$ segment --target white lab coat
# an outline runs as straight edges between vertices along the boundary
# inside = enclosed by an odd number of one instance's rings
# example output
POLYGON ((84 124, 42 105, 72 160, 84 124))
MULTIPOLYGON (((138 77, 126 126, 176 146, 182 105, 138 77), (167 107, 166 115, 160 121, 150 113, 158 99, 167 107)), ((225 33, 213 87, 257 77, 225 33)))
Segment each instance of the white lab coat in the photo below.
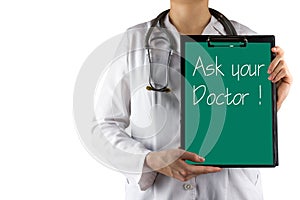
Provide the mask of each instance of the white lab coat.
MULTIPOLYGON (((167 16, 165 22, 167 29, 171 31, 176 40, 175 50, 175 56, 172 57, 169 81, 170 93, 155 92, 144 89, 148 85, 149 69, 147 55, 144 49, 145 35, 151 23, 149 22, 138 25, 127 30, 119 49, 122 53, 112 62, 104 78, 103 85, 95 112, 98 125, 93 131, 92 142, 94 147, 99 153, 98 157, 107 165, 123 173, 126 177, 126 199, 131 200, 252 200, 263 199, 262 194, 260 174, 257 169, 224 169, 220 172, 198 176, 186 182, 182 182, 158 173, 149 171, 144 164, 145 157, 149 152, 180 147, 180 57, 178 56, 180 51, 179 34, 170 22, 167 16), (129 130, 124 130, 130 126, 129 130)), ((213 35, 225 35, 223 27, 213 16, 202 34, 213 35)), ((239 34, 256 34, 248 28, 236 22, 231 21, 239 34)), ((162 34, 155 30, 153 35, 162 34)), ((159 44, 155 44, 158 49, 162 48, 159 44)))

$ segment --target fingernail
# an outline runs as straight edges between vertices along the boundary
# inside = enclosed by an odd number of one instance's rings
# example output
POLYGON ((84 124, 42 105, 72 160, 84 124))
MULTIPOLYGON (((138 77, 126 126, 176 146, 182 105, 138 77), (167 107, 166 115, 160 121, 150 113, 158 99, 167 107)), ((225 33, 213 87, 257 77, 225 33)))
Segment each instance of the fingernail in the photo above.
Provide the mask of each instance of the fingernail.
POLYGON ((270 74, 271 73, 271 69, 269 68, 268 67, 267 73, 270 74))
POLYGON ((205 158, 200 156, 199 155, 199 159, 205 161, 205 158))

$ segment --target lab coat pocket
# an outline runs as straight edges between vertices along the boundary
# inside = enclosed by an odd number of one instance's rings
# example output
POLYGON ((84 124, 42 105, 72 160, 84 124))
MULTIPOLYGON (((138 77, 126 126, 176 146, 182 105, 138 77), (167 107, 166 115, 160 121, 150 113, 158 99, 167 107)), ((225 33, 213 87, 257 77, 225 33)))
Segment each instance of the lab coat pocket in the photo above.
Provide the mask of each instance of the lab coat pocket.
POLYGON ((260 172, 258 170, 252 169, 242 169, 242 171, 245 177, 255 186, 256 186, 260 178, 260 172))
POLYGON ((228 187, 227 200, 237 199, 250 200, 262 200, 263 198, 262 190, 260 180, 260 174, 258 170, 254 169, 243 169, 237 168, 239 169, 228 169, 228 187))

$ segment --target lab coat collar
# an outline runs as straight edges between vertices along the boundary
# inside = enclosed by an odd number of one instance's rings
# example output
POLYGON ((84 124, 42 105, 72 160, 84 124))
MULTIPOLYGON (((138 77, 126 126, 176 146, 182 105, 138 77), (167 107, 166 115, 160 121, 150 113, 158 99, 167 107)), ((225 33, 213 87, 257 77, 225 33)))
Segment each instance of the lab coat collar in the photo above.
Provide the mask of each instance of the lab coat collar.
POLYGON ((209 23, 204 30, 202 34, 205 35, 226 35, 226 33, 222 24, 213 16, 212 16, 210 21, 209 23))
MULTIPOLYGON (((212 16, 210 21, 203 31, 202 35, 226 35, 226 33, 222 25, 216 18, 212 16)), ((175 26, 171 23, 169 18, 169 14, 165 17, 164 22, 166 27, 173 35, 175 40, 178 41, 180 41, 180 35, 175 26)), ((180 44, 177 41, 176 44, 174 44, 174 49, 176 52, 180 52, 180 44)))

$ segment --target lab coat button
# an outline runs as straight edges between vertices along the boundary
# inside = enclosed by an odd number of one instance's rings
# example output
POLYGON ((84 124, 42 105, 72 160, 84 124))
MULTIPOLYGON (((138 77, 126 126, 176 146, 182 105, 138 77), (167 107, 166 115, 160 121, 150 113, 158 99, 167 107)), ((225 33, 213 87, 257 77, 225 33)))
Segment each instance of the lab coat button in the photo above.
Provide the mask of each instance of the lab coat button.
POLYGON ((184 190, 192 190, 193 188, 194 187, 190 184, 184 184, 183 186, 184 190))

